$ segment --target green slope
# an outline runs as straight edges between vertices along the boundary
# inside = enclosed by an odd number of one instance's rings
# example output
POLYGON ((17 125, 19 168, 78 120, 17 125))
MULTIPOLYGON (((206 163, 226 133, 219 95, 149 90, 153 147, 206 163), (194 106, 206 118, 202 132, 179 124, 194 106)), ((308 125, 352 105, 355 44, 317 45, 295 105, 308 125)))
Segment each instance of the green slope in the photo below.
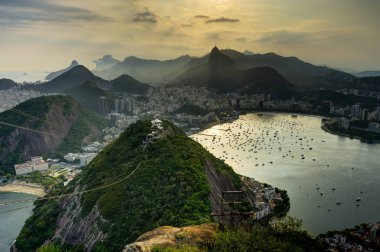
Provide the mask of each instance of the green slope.
POLYGON ((94 139, 100 135, 100 129, 106 127, 107 123, 96 114, 81 107, 76 100, 68 96, 55 95, 57 96, 44 96, 31 99, 19 104, 13 109, 0 113, 0 122, 27 128, 39 131, 35 132, 18 128, 8 125, 0 124, 0 173, 14 172, 14 164, 28 160, 33 155, 41 155, 43 156, 56 153, 63 155, 66 151, 71 152, 79 150, 85 138, 88 140, 94 139), (38 132, 44 132, 43 134, 38 132))
MULTIPOLYGON (((106 236, 105 241, 97 243, 97 248, 108 248, 104 251, 119 251, 127 244, 133 241, 141 234, 161 225, 183 226, 210 222, 211 205, 210 200, 210 190, 205 169, 205 162, 211 162, 218 173, 230 179, 237 189, 241 185, 239 178, 230 167, 214 157, 199 144, 187 137, 171 124, 167 124, 166 131, 167 136, 146 146, 141 144, 145 137, 151 130, 151 122, 140 121, 130 126, 119 138, 104 149, 80 175, 75 182, 71 183, 65 192, 71 192, 75 189, 86 190, 113 183, 128 176, 135 170, 131 177, 110 187, 83 194, 80 200, 81 204, 80 214, 75 219, 79 222, 89 216, 96 205, 102 217, 97 219, 93 225, 97 225, 106 236)), ((57 227, 58 214, 54 214, 59 211, 57 204, 52 201, 35 208, 33 216, 27 222, 17 240, 18 251, 26 251, 37 248, 47 239, 52 237, 52 231, 57 227), (40 229, 39 223, 44 223, 40 229)), ((69 209, 63 208, 61 215, 69 209)), ((66 245, 71 242, 59 241, 66 245)))
POLYGON ((104 96, 108 98, 108 107, 113 107, 113 102, 114 98, 112 94, 112 93, 106 91, 100 88, 96 83, 89 81, 85 81, 82 85, 76 86, 69 89, 65 91, 65 93, 75 98, 80 104, 86 108, 90 109, 93 111, 98 112, 98 98, 102 96, 104 96))

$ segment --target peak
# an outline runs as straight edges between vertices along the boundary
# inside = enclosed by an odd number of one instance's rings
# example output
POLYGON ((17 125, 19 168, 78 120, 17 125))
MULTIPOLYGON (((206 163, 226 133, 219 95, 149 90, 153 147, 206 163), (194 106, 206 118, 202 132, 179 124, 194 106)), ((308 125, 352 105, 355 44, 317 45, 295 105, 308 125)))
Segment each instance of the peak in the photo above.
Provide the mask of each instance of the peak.
POLYGON ((254 52, 251 51, 246 49, 243 53, 243 54, 248 55, 254 55, 254 52))
POLYGON ((116 80, 122 80, 129 79, 127 80, 131 79, 135 79, 134 78, 126 74, 123 74, 121 75, 115 79, 114 78, 114 82, 116 80))
POLYGON ((79 63, 75 60, 73 60, 71 64, 71 67, 79 65, 79 63))
POLYGON ((70 70, 68 71, 85 71, 88 72, 86 71, 90 72, 90 70, 88 70, 85 66, 81 65, 78 65, 74 67, 70 70))
POLYGON ((220 52, 217 46, 214 46, 211 52, 211 54, 215 53, 219 53, 220 52))

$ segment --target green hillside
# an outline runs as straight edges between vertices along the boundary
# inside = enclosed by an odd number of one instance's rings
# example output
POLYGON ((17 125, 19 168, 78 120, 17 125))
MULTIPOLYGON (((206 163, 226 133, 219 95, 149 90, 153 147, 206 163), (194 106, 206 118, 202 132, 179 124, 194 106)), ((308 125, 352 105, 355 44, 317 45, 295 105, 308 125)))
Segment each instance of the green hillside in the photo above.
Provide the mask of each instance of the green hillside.
POLYGON ((104 96, 108 98, 108 107, 113 107, 113 102, 114 98, 111 92, 108 92, 100 88, 96 83, 89 81, 85 81, 82 85, 76 86, 69 89, 65 91, 65 93, 73 97, 83 106, 88 109, 90 109, 93 111, 98 112, 98 98, 102 96, 104 96))
MULTIPOLYGON (((170 124, 166 126, 165 137, 148 145, 142 145, 142 141, 151 130, 150 122, 140 121, 130 126, 118 139, 103 150, 81 174, 76 181, 70 184, 65 193, 75 190, 86 190, 113 183, 126 177, 134 171, 133 175, 127 179, 110 187, 84 194, 80 199, 80 212, 75 217, 78 227, 73 229, 60 229, 63 233, 67 232, 82 235, 78 230, 85 220, 95 209, 99 209, 101 217, 96 218, 94 223, 106 237, 103 242, 98 241, 95 247, 119 251, 127 244, 133 241, 141 234, 162 225, 184 226, 210 222, 211 205, 210 200, 210 190, 205 169, 205 162, 211 162, 217 173, 231 181, 237 188, 241 187, 239 177, 233 172, 231 168, 207 152, 202 146, 186 136, 179 130, 170 124)), ((28 251, 41 246, 44 241, 52 237, 55 229, 62 228, 57 225, 58 216, 66 213, 70 208, 59 209, 58 202, 50 201, 46 203, 39 203, 35 209, 34 214, 27 222, 17 240, 18 251, 28 251)), ((73 246, 81 242, 62 239, 58 243, 73 246)), ((61 204, 69 204, 74 198, 61 199, 61 204)), ((87 232, 84 236, 95 235, 87 232)), ((84 243, 87 237, 82 237, 84 243)))
POLYGON ((137 80, 130 76, 124 74, 111 81, 112 85, 113 91, 118 92, 125 92, 129 94, 135 94, 146 95, 147 92, 150 87, 149 85, 141 82, 137 80))
POLYGON ((19 104, 14 108, 0 113, 0 173, 14 172, 14 164, 29 160, 31 156, 39 155, 44 156, 56 153, 57 156, 61 156, 67 152, 73 152, 79 150, 85 139, 88 141, 94 140, 100 136, 100 130, 108 124, 95 113, 81 107, 79 103, 71 97, 67 96, 55 95, 57 96, 44 96, 31 99, 19 104))

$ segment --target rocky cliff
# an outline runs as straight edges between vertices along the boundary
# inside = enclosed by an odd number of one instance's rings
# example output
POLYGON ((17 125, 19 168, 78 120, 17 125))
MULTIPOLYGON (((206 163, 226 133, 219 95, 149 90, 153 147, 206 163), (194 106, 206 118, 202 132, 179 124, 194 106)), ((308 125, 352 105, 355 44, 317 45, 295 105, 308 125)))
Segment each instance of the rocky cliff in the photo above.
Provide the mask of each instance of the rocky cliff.
MULTIPOLYGON (((46 155, 51 154, 58 150, 69 139, 71 135, 75 134, 75 130, 78 126, 83 127, 77 124, 85 120, 89 130, 87 133, 76 136, 82 138, 77 141, 80 145, 83 139, 91 134, 99 134, 99 118, 91 118, 75 100, 68 96, 46 96, 32 99, 20 104, 14 108, 0 114, 0 169, 6 172, 13 172, 13 165, 18 162, 23 162, 28 160, 33 156, 46 155)), ((92 113, 91 116, 96 117, 92 113)))

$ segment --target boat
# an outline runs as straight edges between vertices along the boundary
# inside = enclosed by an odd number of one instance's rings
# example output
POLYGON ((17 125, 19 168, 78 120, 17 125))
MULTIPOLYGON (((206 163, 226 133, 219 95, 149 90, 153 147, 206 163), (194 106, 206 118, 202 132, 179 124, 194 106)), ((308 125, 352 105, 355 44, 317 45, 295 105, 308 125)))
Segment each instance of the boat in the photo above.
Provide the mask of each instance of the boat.
POLYGON ((294 114, 292 114, 291 117, 293 118, 297 118, 298 116, 294 114))
POLYGON ((359 197, 355 199, 357 200, 355 201, 361 201, 361 198, 359 197))

